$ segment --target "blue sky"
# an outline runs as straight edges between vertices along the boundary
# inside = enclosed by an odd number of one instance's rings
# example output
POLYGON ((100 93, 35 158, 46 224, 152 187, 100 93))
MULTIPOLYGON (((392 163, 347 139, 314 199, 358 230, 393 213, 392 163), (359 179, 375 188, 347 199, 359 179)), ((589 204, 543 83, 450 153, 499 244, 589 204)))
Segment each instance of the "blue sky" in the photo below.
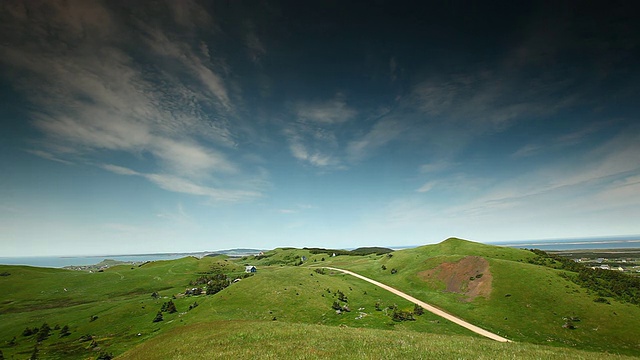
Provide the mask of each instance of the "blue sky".
POLYGON ((583 4, 577 9, 568 3, 491 2, 418 5, 399 2, 297 2, 291 1, 147 2, 49 1, 44 4, 27 1, 3 1, 0 5, 0 255, 5 256, 114 254, 213 250, 231 248, 398 246, 436 243, 452 235, 482 242, 640 234, 640 183, 639 26, 625 5, 583 4))

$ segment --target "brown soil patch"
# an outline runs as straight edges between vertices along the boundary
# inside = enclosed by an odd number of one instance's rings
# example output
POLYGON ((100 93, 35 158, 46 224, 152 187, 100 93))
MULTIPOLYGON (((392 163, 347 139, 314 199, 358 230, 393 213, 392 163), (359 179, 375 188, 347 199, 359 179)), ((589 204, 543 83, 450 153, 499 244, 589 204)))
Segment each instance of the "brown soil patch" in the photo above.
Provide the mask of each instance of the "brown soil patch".
POLYGON ((417 274, 420 278, 426 281, 430 281, 439 280, 445 284, 447 292, 452 292, 462 294, 466 296, 464 301, 471 301, 479 296, 487 298, 490 294, 492 287, 492 277, 487 260, 481 257, 475 256, 468 256, 456 262, 443 263, 432 269, 423 271, 417 274))

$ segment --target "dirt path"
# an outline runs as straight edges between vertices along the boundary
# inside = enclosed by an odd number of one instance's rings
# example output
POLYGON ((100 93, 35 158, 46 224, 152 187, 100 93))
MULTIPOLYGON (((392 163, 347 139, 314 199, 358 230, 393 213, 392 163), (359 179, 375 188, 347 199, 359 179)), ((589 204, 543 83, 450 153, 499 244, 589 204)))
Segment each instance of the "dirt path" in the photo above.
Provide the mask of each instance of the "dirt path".
POLYGON ((426 310, 472 331, 478 334, 500 342, 511 342, 511 341, 498 335, 483 329, 445 312, 398 290, 374 280, 350 271, 331 267, 325 267, 328 269, 342 272, 348 274, 366 281, 393 293, 422 307, 426 310))

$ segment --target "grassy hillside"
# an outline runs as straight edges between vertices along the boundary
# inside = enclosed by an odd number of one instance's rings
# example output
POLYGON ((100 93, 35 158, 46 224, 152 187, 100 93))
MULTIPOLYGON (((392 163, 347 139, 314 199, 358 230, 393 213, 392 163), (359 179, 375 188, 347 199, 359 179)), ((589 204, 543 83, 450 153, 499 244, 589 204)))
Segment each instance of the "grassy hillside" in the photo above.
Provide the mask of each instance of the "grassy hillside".
POLYGON ((556 348, 522 343, 505 344, 488 340, 456 335, 451 336, 428 334, 410 331, 392 332, 383 330, 269 322, 252 322, 225 321, 177 328, 142 345, 124 354, 121 358, 134 360, 161 359, 216 359, 247 358, 278 359, 421 359, 543 359, 632 359, 624 356, 594 353, 570 349, 560 351, 556 348))
MULTIPOLYGON (((610 300, 610 304, 593 302, 596 296, 560 276, 561 271, 527 263, 528 259, 535 257, 530 251, 485 245, 457 239, 450 239, 439 244, 394 252, 391 257, 382 255, 373 261, 347 261, 337 258, 330 261, 335 265, 358 272, 397 288, 486 329, 516 341, 589 349, 596 351, 609 351, 636 355, 640 354, 640 329, 637 325, 640 318, 640 306, 610 300), (455 265, 470 256, 484 258, 490 267, 482 279, 491 274, 490 294, 470 300, 463 294, 447 291, 445 281, 438 279, 436 274, 443 271, 440 264, 447 263, 455 270, 455 265), (563 328, 568 319, 573 319, 574 329, 563 328), (431 269, 434 274, 431 278, 425 275, 431 269)), ((480 279, 468 280, 476 274, 468 274, 462 287, 467 286, 480 279)))
POLYGON ((116 266, 101 272, 90 272, 0 265, 0 273, 11 274, 0 278, 0 349, 6 358, 27 359, 37 347, 39 359, 95 359, 103 352, 119 355, 131 350, 121 358, 160 358, 169 350, 172 358, 203 358, 247 355, 280 358, 328 357, 333 358, 419 358, 427 352, 436 358, 501 358, 505 357, 558 358, 598 358, 599 354, 640 355, 639 306, 610 300, 610 304, 593 302, 595 296, 560 276, 562 271, 528 263, 535 255, 528 251, 484 245, 457 239, 450 239, 439 244, 375 255, 355 256, 288 248, 269 251, 263 255, 234 259, 223 256, 151 262, 140 266, 116 266), (414 311, 413 304, 352 276, 320 270, 322 266, 333 266, 352 270, 397 288, 475 324, 513 340, 518 344, 496 344, 429 313, 415 317, 414 321, 392 321, 393 311, 414 311), (186 288, 207 286, 193 282, 206 276, 205 282, 217 274, 225 274, 230 280, 241 279, 213 295, 184 296, 186 288), (38 334, 22 335, 25 329, 42 328, 45 322, 53 330, 38 344, 38 334), (163 321, 153 322, 160 308, 170 300, 176 305, 177 313, 163 313, 163 321), (249 277, 244 276, 244 264, 256 265, 259 272, 249 277), (576 329, 563 328, 569 318, 576 329), (597 353, 583 353, 572 349, 592 350, 597 353), (71 333, 62 337, 65 324, 71 333))

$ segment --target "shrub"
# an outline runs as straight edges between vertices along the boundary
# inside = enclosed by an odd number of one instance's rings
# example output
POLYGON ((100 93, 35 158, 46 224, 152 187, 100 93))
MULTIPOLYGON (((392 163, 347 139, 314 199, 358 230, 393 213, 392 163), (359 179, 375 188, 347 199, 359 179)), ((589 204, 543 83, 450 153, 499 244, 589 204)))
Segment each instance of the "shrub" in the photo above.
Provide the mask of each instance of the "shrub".
POLYGON ((29 359, 30 360, 37 360, 38 358, 39 349, 38 349, 37 345, 35 345, 32 353, 29 359))
POLYGON ((386 270, 388 268, 384 265, 382 265, 381 268, 382 270, 386 270))
POLYGON ((39 342, 44 340, 48 337, 51 330, 51 329, 47 323, 43 323, 37 334, 36 340, 39 342))
POLYGON ((113 355, 110 353, 105 352, 101 352, 99 356, 95 359, 98 360, 109 360, 113 359, 113 355))
POLYGON ((341 310, 342 308, 342 306, 337 302, 339 301, 334 301, 332 305, 332 308, 335 310, 341 310))
POLYGON ((37 329, 32 330, 31 328, 27 327, 23 330, 22 335, 23 336, 27 337, 33 335, 34 333, 37 333, 38 329, 37 329), (35 332, 33 331, 35 330, 35 332))
POLYGON ((397 273, 397 269, 393 268, 391 271, 391 274, 396 274, 397 273))
POLYGON ((395 310, 393 313, 392 317, 393 321, 399 322, 404 321, 415 321, 415 319, 412 312, 408 311, 400 310, 395 310))
POLYGON ((415 304, 413 313, 419 316, 424 314, 424 308, 417 304, 415 304))
POLYGON ((70 333, 68 325, 64 325, 60 331, 60 335, 59 335, 61 338, 70 335, 70 333))
POLYGON ((175 305, 172 300, 168 300, 170 301, 163 303, 162 307, 161 308, 161 312, 164 312, 173 313, 177 312, 177 309, 175 305))
POLYGON ((157 315, 156 316, 153 320, 154 323, 158 322, 163 321, 163 316, 161 311, 158 311, 157 315))
POLYGON ((96 315, 92 315, 90 318, 90 322, 92 322, 98 319, 98 316, 96 315))
POLYGON ((603 297, 599 297, 593 300, 593 301, 597 303, 601 303, 610 304, 610 301, 603 297))

